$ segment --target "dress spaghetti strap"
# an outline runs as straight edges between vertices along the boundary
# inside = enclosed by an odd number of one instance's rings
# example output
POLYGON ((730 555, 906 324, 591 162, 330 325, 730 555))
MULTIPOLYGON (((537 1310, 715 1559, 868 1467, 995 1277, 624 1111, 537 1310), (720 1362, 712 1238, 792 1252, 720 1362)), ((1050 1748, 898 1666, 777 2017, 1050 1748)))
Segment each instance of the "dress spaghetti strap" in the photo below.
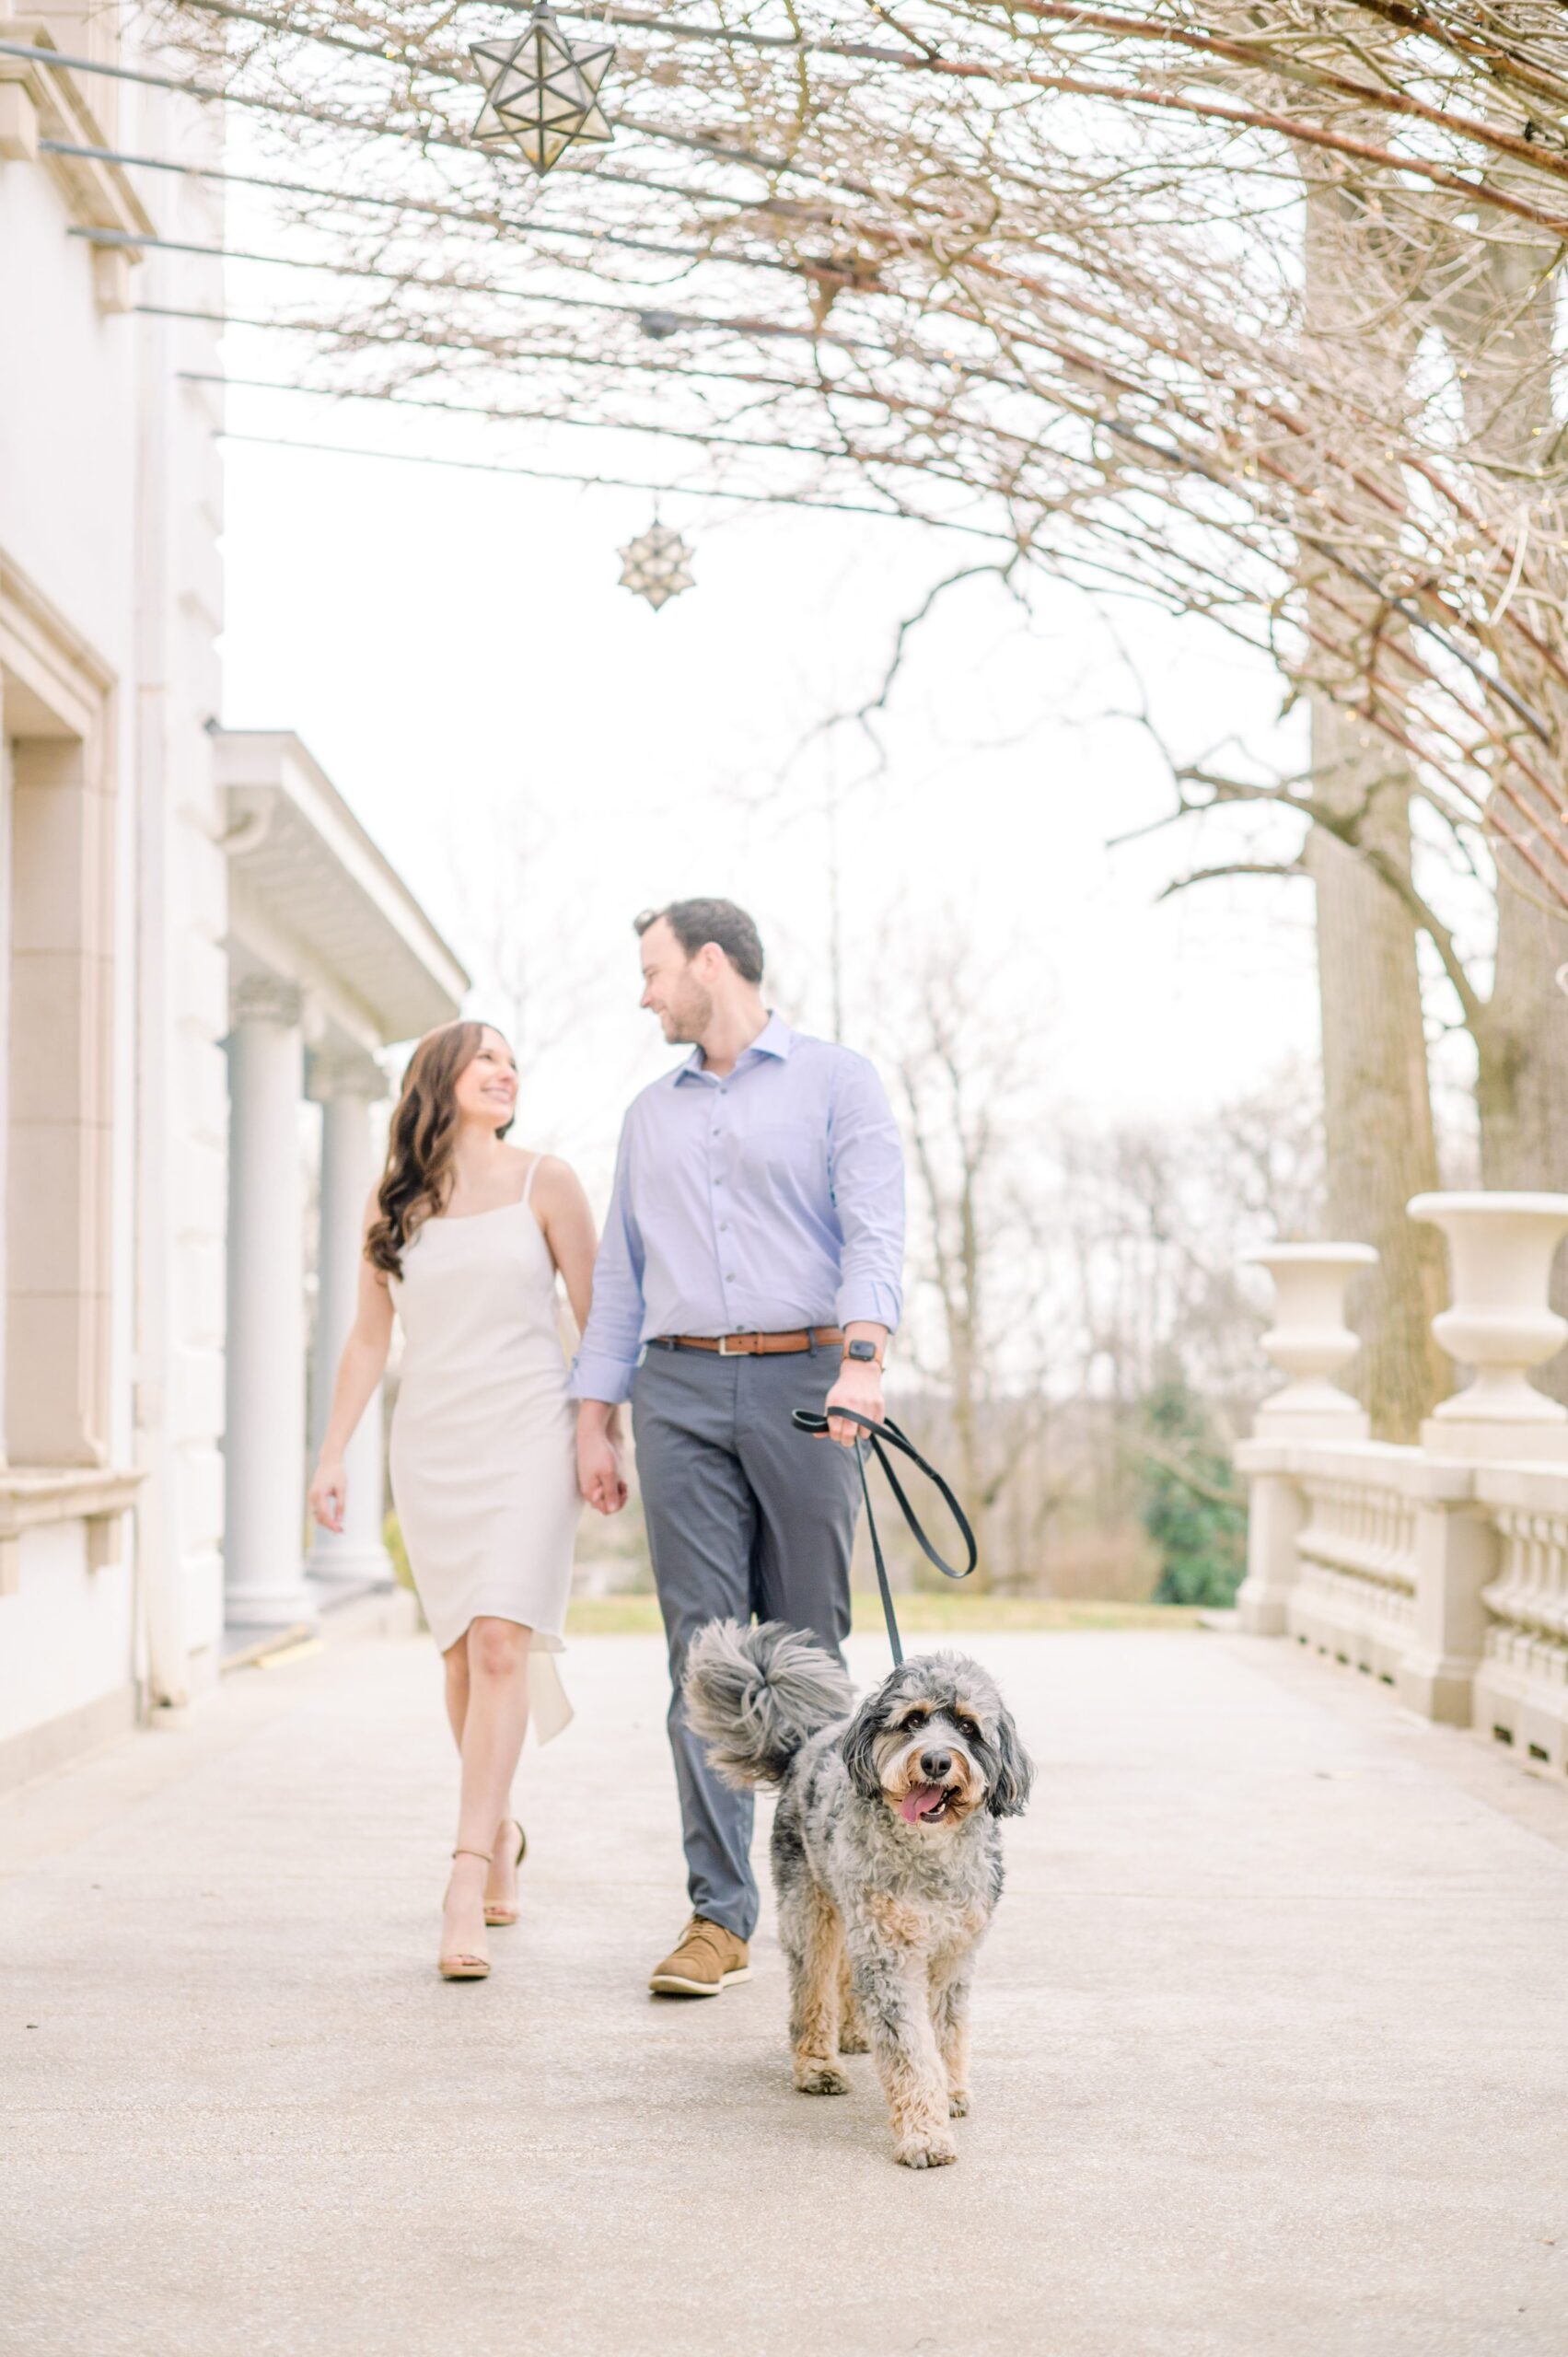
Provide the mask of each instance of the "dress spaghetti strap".
POLYGON ((519 1200, 522 1206, 528 1206, 536 1173, 540 1163, 543 1158, 542 1154, 537 1152, 530 1161, 526 1178, 524 1190, 519 1200))

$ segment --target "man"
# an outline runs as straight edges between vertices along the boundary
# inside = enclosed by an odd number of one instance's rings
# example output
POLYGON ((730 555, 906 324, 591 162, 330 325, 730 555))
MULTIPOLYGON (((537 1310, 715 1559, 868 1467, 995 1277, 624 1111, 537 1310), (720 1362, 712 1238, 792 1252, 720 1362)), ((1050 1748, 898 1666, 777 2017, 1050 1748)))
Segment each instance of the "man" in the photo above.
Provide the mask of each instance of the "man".
POLYGON ((880 1421, 884 1349, 902 1306, 903 1181, 900 1138, 874 1068, 853 1051, 791 1031, 762 1002, 762 948, 752 920, 727 900, 690 899, 638 919, 645 1007, 658 1016, 668 1041, 692 1044, 691 1058, 635 1098, 623 1125, 612 1201, 595 1271, 592 1307, 574 1371, 580 1487, 587 1503, 608 1515, 626 1501, 615 1429, 618 1403, 631 1399, 641 1490, 673 1682, 668 1724, 681 1810, 692 1919, 649 1983, 661 1995, 710 1996, 746 1978, 759 1898, 749 1863, 753 1799, 720 1783, 684 1719, 679 1686, 691 1637, 714 1618, 779 1618, 838 1652, 850 1626, 850 1567, 860 1495, 853 1422, 832 1421, 830 1441, 807 1439, 791 1423, 791 1410, 847 1408, 880 1421))

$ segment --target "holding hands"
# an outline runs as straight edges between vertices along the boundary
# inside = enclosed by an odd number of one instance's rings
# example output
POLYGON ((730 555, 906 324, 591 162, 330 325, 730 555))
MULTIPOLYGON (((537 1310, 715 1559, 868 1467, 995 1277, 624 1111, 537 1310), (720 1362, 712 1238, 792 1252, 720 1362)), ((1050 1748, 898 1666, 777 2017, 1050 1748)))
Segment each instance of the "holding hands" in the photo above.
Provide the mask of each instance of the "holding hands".
POLYGON ((616 1414, 604 1403, 586 1399, 579 1403, 577 1443, 578 1490, 587 1504, 607 1517, 623 1509, 629 1496, 616 1414))

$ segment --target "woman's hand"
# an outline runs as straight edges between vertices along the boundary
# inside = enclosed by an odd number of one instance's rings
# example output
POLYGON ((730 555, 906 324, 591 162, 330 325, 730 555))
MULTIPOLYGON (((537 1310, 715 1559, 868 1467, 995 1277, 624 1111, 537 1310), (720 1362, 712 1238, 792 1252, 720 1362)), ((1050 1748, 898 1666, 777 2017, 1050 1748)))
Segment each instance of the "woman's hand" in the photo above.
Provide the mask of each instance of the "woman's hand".
POLYGON ((583 1402, 579 1419, 577 1440, 577 1470, 580 1493, 588 1504, 606 1516, 622 1510, 629 1497, 618 1433, 603 1421, 604 1411, 599 1402, 583 1402), (587 1412, 598 1409, 597 1415, 587 1412))
POLYGON ((343 1527, 343 1515, 346 1497, 346 1476, 342 1460, 323 1457, 318 1465, 308 1492, 308 1506, 315 1522, 326 1531, 341 1534, 343 1527))

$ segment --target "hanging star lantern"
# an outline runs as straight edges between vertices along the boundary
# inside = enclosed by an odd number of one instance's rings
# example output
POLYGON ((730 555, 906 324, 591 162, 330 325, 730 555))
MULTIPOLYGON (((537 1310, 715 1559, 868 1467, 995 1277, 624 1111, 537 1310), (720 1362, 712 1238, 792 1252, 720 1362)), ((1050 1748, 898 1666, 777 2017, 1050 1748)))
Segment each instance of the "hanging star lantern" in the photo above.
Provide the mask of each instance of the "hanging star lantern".
POLYGON ((538 174, 545 174, 571 145, 609 142, 614 134, 598 104, 599 87, 615 52, 613 45, 575 49, 563 36, 547 0, 540 0, 520 36, 471 43, 470 52, 487 94, 472 135, 482 147, 514 144, 538 174))
POLYGON ((649 528, 619 552, 624 563, 620 585, 645 598, 656 612, 668 599, 695 586, 691 568, 692 552, 677 530, 661 524, 656 517, 649 528))

